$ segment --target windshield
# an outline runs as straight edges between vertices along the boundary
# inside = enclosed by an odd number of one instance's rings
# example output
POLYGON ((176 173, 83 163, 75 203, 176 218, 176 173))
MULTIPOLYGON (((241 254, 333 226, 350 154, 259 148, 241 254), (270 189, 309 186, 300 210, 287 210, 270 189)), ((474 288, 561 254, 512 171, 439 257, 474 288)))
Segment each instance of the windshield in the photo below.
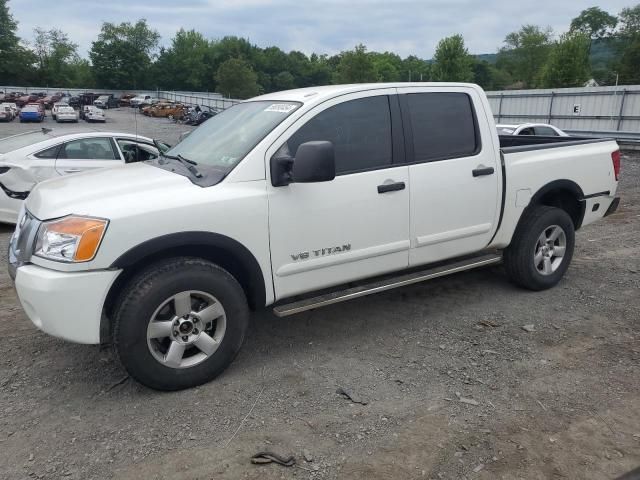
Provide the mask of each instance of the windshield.
POLYGON ((49 136, 45 135, 40 131, 34 131, 36 132, 31 132, 0 139, 0 154, 7 153, 50 138, 49 136))
POLYGON ((229 172, 272 130, 301 105, 295 102, 252 101, 238 104, 209 119, 169 151, 166 155, 173 156, 180 155, 185 158, 203 165, 218 168, 229 172))

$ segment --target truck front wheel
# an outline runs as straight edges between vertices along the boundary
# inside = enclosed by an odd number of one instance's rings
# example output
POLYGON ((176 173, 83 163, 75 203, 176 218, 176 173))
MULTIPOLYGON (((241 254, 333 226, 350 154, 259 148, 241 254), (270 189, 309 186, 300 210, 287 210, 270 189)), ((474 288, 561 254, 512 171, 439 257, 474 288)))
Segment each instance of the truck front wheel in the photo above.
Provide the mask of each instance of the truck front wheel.
POLYGON ((514 234, 511 244, 504 251, 504 263, 506 271, 511 280, 521 287, 536 291, 543 290, 555 286, 563 276, 569 266, 572 258, 575 242, 575 235, 573 222, 570 216, 563 210, 558 208, 545 206, 538 206, 525 213, 514 234))
POLYGON ((249 311, 244 291, 235 278, 225 270, 210 262, 197 258, 183 257, 160 262, 152 265, 137 275, 124 287, 114 313, 114 344, 118 355, 127 372, 140 383, 157 390, 178 390, 192 387, 208 382, 220 374, 234 359, 242 346, 248 325, 249 311))

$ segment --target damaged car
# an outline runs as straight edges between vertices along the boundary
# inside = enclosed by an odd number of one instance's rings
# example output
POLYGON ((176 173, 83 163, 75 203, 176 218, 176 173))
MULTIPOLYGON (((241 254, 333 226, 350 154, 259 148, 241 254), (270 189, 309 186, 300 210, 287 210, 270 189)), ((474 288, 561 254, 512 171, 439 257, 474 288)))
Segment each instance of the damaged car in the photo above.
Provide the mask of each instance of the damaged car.
POLYGON ((65 134, 45 128, 41 130, 33 131, 0 139, 0 223, 15 223, 22 204, 34 186, 42 181, 70 174, 142 161, 156 159, 159 155, 158 149, 167 150, 169 146, 146 137, 126 133, 104 132, 89 132, 65 134))

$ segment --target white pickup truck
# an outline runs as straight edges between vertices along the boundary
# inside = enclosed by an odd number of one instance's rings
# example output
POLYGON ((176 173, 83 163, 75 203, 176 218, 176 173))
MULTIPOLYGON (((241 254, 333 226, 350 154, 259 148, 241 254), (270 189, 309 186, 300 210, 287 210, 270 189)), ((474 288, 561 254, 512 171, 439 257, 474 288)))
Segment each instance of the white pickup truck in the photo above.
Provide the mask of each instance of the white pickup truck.
POLYGON ((560 137, 498 137, 487 98, 478 86, 467 84, 398 83, 316 87, 264 95, 239 104, 212 118, 159 159, 39 183, 27 199, 9 248, 10 271, 22 306, 34 324, 45 332, 71 341, 91 344, 112 341, 129 375, 151 388, 169 390, 191 387, 215 378, 233 361, 245 338, 250 311, 270 306, 282 316, 472 268, 503 262, 508 277, 522 287, 538 291, 556 285, 568 268, 574 251, 575 230, 615 211, 619 199, 615 196, 620 170, 620 151, 613 140, 560 137))

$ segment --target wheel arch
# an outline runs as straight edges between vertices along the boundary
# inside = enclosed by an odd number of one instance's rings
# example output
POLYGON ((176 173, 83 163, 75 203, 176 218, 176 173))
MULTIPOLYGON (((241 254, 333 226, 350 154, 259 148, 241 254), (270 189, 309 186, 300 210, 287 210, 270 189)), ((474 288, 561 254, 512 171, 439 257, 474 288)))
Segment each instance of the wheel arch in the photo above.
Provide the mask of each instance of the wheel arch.
POLYGON ((560 208, 568 213, 572 220, 574 225, 574 229, 577 230, 581 227, 585 212, 584 192, 576 182, 566 179, 560 179, 548 183, 539 189, 532 197, 525 211, 533 208, 538 205, 543 205, 560 208))
POLYGON ((227 236, 210 232, 190 231, 164 235, 146 241, 130 249, 115 260, 110 267, 123 270, 109 290, 104 303, 101 327, 101 340, 110 337, 112 312, 119 294, 128 281, 139 271, 152 263, 169 258, 186 256, 202 258, 213 262, 226 270, 238 280, 245 292, 250 308, 254 310, 263 307, 266 302, 266 291, 262 269, 254 255, 241 243, 227 236))

